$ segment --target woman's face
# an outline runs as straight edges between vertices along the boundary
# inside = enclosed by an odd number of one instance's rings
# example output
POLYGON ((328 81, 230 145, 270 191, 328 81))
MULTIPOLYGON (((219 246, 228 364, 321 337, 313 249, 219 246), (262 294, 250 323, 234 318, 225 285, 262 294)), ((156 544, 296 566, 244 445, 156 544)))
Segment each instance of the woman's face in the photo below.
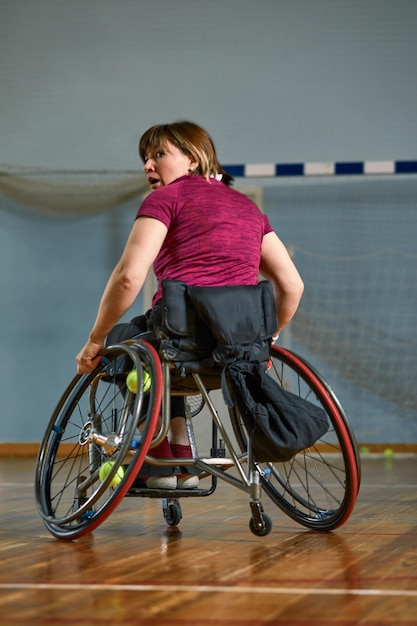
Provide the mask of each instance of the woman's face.
POLYGON ((184 153, 167 140, 161 148, 152 150, 146 155, 143 169, 150 185, 153 190, 159 187, 167 185, 180 177, 191 173, 198 165, 192 158, 184 153))

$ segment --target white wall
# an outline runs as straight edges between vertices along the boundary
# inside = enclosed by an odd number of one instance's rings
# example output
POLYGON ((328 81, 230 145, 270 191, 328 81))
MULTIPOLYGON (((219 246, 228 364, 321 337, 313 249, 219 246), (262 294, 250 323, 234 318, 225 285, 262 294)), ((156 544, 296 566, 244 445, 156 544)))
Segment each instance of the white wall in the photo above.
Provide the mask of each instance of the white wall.
POLYGON ((416 41, 417 3, 413 0, 214 0, 209 2, 182 0, 117 0, 0 0, 0 162, 51 167, 128 169, 137 167, 137 138, 151 124, 186 117, 205 125, 213 135, 224 163, 335 160, 414 159, 417 142, 416 106, 417 98, 417 45, 416 41))

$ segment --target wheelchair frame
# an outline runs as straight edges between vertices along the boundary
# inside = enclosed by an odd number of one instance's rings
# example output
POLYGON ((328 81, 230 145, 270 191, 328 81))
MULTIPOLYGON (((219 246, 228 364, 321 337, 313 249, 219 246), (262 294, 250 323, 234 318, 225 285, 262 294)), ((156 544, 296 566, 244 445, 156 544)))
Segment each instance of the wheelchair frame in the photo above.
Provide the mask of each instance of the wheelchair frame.
POLYGON ((275 345, 271 347, 271 367, 269 372, 282 386, 322 407, 328 416, 329 430, 315 445, 296 454, 291 460, 284 463, 271 462, 259 463, 253 457, 250 440, 237 409, 228 410, 232 431, 231 435, 209 393, 221 386, 208 384, 198 372, 185 373, 190 386, 175 387, 171 385, 173 364, 160 358, 154 347, 145 340, 134 339, 104 349, 102 362, 91 374, 74 377, 62 396, 49 422, 39 450, 35 473, 35 493, 38 510, 47 529, 56 538, 73 540, 93 531, 112 513, 125 497, 148 497, 161 499, 163 515, 168 525, 175 526, 182 520, 180 498, 210 496, 215 490, 219 479, 249 495, 250 514, 249 526, 252 533, 262 537, 272 530, 272 518, 263 510, 262 493, 288 516, 305 527, 321 531, 333 530, 348 521, 354 507, 360 484, 360 461, 356 441, 345 412, 330 386, 308 362, 294 352, 275 345), (193 411, 189 409, 186 421, 193 453, 193 459, 156 459, 151 450, 163 440, 169 429, 170 393, 199 397, 211 415, 212 435, 210 455, 199 456, 193 428, 193 411), (148 467, 162 467, 174 472, 177 466, 194 466, 200 473, 200 484, 208 478, 207 488, 165 490, 148 488, 139 482, 145 461, 148 467), (133 368, 138 372, 138 392, 134 394, 126 389, 126 377, 133 368), (142 387, 144 368, 148 371, 152 380, 150 390, 144 394, 142 387), (112 464, 107 476, 100 480, 100 469, 108 460, 112 464), (162 417, 158 426, 161 407, 162 417))

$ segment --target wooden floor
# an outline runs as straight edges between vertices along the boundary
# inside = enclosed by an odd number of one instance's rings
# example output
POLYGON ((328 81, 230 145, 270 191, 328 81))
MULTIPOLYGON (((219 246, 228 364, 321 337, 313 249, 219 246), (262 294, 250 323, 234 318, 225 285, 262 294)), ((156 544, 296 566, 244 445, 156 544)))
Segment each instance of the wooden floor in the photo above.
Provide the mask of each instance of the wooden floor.
POLYGON ((33 460, 16 459, 0 460, 0 625, 14 625, 187 626, 345 626, 357 624, 372 626, 417 626, 417 455, 397 455, 391 460, 378 455, 367 455, 363 461, 363 481, 356 508, 348 523, 333 533, 312 533, 288 519, 265 498, 264 507, 274 520, 273 532, 262 538, 254 536, 248 529, 249 511, 246 495, 222 483, 211 497, 181 500, 184 517, 177 529, 166 527, 159 501, 126 497, 119 507, 95 532, 75 542, 57 541, 46 530, 36 510, 33 491, 33 460))

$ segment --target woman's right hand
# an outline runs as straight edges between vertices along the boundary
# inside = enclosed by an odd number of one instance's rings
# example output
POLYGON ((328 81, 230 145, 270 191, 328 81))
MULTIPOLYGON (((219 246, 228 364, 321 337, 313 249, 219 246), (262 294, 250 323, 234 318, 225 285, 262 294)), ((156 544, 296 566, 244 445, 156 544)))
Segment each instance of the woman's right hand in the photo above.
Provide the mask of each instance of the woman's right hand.
POLYGON ((101 361, 102 357, 97 353, 103 348, 103 343, 98 343, 88 340, 85 345, 76 357, 77 369, 78 374, 87 374, 94 370, 101 361))

